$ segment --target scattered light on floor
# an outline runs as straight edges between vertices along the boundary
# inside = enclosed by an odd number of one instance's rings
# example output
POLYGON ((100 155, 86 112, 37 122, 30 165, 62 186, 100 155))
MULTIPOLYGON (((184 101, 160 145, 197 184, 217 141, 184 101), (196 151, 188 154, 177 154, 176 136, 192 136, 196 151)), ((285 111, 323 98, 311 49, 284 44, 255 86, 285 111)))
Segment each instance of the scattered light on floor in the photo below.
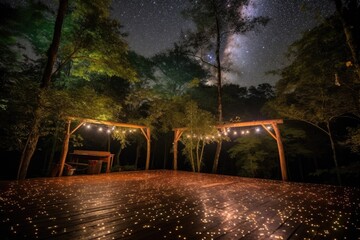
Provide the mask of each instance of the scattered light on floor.
POLYGON ((103 239, 217 239, 240 239, 244 237, 248 239, 311 239, 315 238, 348 239, 356 239, 360 237, 360 189, 320 185, 303 184, 206 174, 197 174, 186 172, 162 171, 149 171, 147 172, 132 172, 52 178, 32 179, 21 181, 0 181, 0 232, 5 234, 5 238, 26 238, 30 239, 43 238, 60 239, 64 238, 103 239))

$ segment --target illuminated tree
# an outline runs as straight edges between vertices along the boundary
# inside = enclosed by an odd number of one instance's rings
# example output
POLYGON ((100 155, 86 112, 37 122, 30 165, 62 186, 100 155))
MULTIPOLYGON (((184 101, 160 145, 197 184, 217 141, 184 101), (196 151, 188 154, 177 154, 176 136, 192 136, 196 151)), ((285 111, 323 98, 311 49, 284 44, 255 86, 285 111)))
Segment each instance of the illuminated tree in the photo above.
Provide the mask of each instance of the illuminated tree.
POLYGON ((210 113, 203 110, 199 109, 196 103, 192 101, 187 104, 185 111, 185 126, 187 129, 184 133, 181 141, 185 146, 183 152, 190 164, 193 172, 200 172, 202 167, 203 161, 204 146, 212 142, 217 138, 218 132, 214 126, 215 121, 210 113))
MULTIPOLYGON (((22 138, 28 132, 27 140, 23 149, 19 171, 18 178, 25 178, 28 167, 38 141, 50 116, 52 122, 58 121, 63 114, 70 112, 66 110, 65 103, 69 104, 68 108, 80 110, 77 115, 87 115, 85 108, 81 109, 81 103, 74 100, 83 98, 71 93, 73 87, 79 86, 76 82, 102 77, 106 78, 116 76, 120 82, 126 80, 132 81, 136 80, 136 74, 128 63, 127 52, 127 46, 120 31, 120 24, 110 17, 110 7, 111 1, 103 0, 95 3, 81 0, 71 2, 66 12, 67 1, 61 0, 54 28, 52 15, 44 5, 32 18, 34 6, 29 5, 30 11, 22 11, 27 14, 18 15, 17 10, 13 9, 16 13, 13 17, 20 16, 13 21, 8 21, 2 30, 7 32, 7 40, 15 39, 14 44, 21 46, 18 39, 23 38, 28 45, 26 49, 35 60, 31 60, 28 54, 24 58, 16 58, 17 66, 21 66, 24 70, 13 68, 12 76, 17 75, 16 81, 11 80, 11 76, 7 74, 6 79, 8 90, 12 95, 7 94, 4 104, 4 108, 15 110, 19 113, 23 111, 28 128, 22 133, 22 138), (31 115, 27 109, 22 110, 20 101, 16 102, 14 96, 22 90, 25 97, 24 106, 29 106, 31 115), (26 86, 20 83, 33 83, 33 87, 25 91, 26 86), (57 96, 64 96, 63 104, 59 104, 57 96), (72 102, 65 99, 73 97, 72 102), (29 64, 20 64, 26 60, 29 64), (79 103, 75 108, 72 103, 79 103), (53 40, 49 39, 54 32, 53 40), (32 21, 26 20, 28 15, 32 21), (50 45, 49 51, 45 49, 50 45), (30 77, 31 81, 25 81, 30 77), (55 116, 60 118, 54 120, 55 116), (38 79, 42 79, 40 83, 38 79)), ((115 113, 120 108, 114 102, 110 103, 105 99, 106 104, 114 105, 114 112, 90 112, 91 117, 104 118, 113 118, 119 115, 115 113)), ((94 96, 89 102, 96 104, 101 97, 94 96)), ((83 91, 77 91, 78 94, 87 94, 83 91)), ((4 50, 0 55, 4 56, 7 54, 4 50)), ((7 115, 5 111, 1 111, 1 115, 7 115)), ((98 95, 99 91, 92 94, 98 95)))

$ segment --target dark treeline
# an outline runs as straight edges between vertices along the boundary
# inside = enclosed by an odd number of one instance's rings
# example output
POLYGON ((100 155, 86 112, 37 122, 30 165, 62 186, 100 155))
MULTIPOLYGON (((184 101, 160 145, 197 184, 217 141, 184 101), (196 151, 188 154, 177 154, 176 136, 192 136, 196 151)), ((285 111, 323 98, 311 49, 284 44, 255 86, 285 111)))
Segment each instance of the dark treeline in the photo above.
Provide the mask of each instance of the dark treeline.
MULTIPOLYGON (((228 83, 224 73, 231 70, 231 65, 222 62, 225 56, 215 51, 223 43, 216 37, 222 32, 208 32, 209 39, 204 38, 204 29, 199 22, 198 28, 188 33, 189 37, 175 44, 173 48, 149 58, 145 58, 129 49, 120 23, 110 17, 110 0, 92 2, 78 0, 69 2, 64 19, 59 47, 51 76, 49 87, 42 88, 41 82, 45 65, 49 57, 48 50, 51 45, 55 20, 58 14, 42 3, 33 1, 15 6, 1 3, 0 52, 0 117, 1 179, 48 176, 59 161, 65 129, 65 116, 72 116, 146 125, 152 129, 150 169, 173 169, 173 128, 187 127, 180 140, 178 169, 262 178, 281 179, 277 146, 272 137, 260 127, 226 129, 229 133, 219 132, 214 126, 219 123, 284 118, 284 123, 280 127, 284 145, 289 177, 291 181, 352 185, 358 185, 360 170, 359 152, 360 140, 359 122, 360 84, 358 73, 358 63, 351 50, 341 14, 325 19, 289 47, 289 65, 272 73, 279 75, 279 80, 274 87, 267 83, 246 87, 228 83), (34 153, 29 154, 30 135, 36 138, 34 153), (216 62, 207 61, 207 54, 220 54, 216 62), (19 165, 28 169, 24 177, 19 172, 19 165), (30 159, 28 168, 24 164, 24 155, 30 159), (37 131, 34 135, 34 122, 38 122, 37 131), (221 149, 217 164, 215 155, 221 149)), ((145 169, 146 142, 140 131, 96 125, 82 126, 71 138, 69 150, 80 149, 110 151, 116 155, 112 171, 145 169), (98 131, 100 127, 110 131, 98 131)), ((268 19, 260 18, 243 24, 230 18, 223 24, 225 29, 233 29, 232 34, 239 34, 266 23, 268 19)), ((200 1, 204 8, 189 10, 186 17, 198 21, 204 17, 199 11, 215 6, 222 10, 222 4, 208 6, 206 1, 200 1)), ((352 36, 359 40, 358 26, 352 36)), ((229 12, 232 18, 236 18, 235 12, 229 12)))

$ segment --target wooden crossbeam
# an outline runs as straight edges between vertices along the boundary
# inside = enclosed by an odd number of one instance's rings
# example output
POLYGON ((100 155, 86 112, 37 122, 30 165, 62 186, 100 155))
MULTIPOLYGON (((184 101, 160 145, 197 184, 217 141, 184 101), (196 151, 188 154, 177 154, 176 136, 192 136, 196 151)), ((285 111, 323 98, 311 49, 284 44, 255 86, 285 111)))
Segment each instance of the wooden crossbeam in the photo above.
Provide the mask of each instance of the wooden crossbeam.
POLYGON ((123 123, 116 122, 110 121, 100 120, 84 118, 76 117, 67 117, 65 118, 72 121, 76 120, 81 121, 85 123, 89 123, 100 124, 114 126, 130 128, 137 128, 135 129, 147 128, 146 126, 133 124, 123 123))

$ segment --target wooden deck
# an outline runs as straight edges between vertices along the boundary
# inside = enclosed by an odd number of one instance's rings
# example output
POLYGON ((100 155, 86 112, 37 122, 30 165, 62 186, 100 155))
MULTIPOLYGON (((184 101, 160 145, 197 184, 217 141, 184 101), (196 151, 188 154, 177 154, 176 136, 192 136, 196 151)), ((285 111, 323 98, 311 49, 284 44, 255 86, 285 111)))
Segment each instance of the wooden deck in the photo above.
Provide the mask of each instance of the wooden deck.
POLYGON ((0 239, 163 239, 360 239, 360 193, 359 189, 319 185, 288 183, 273 181, 216 175, 169 171, 146 171, 90 175, 55 178, 30 179, 21 181, 0 181, 0 239))

